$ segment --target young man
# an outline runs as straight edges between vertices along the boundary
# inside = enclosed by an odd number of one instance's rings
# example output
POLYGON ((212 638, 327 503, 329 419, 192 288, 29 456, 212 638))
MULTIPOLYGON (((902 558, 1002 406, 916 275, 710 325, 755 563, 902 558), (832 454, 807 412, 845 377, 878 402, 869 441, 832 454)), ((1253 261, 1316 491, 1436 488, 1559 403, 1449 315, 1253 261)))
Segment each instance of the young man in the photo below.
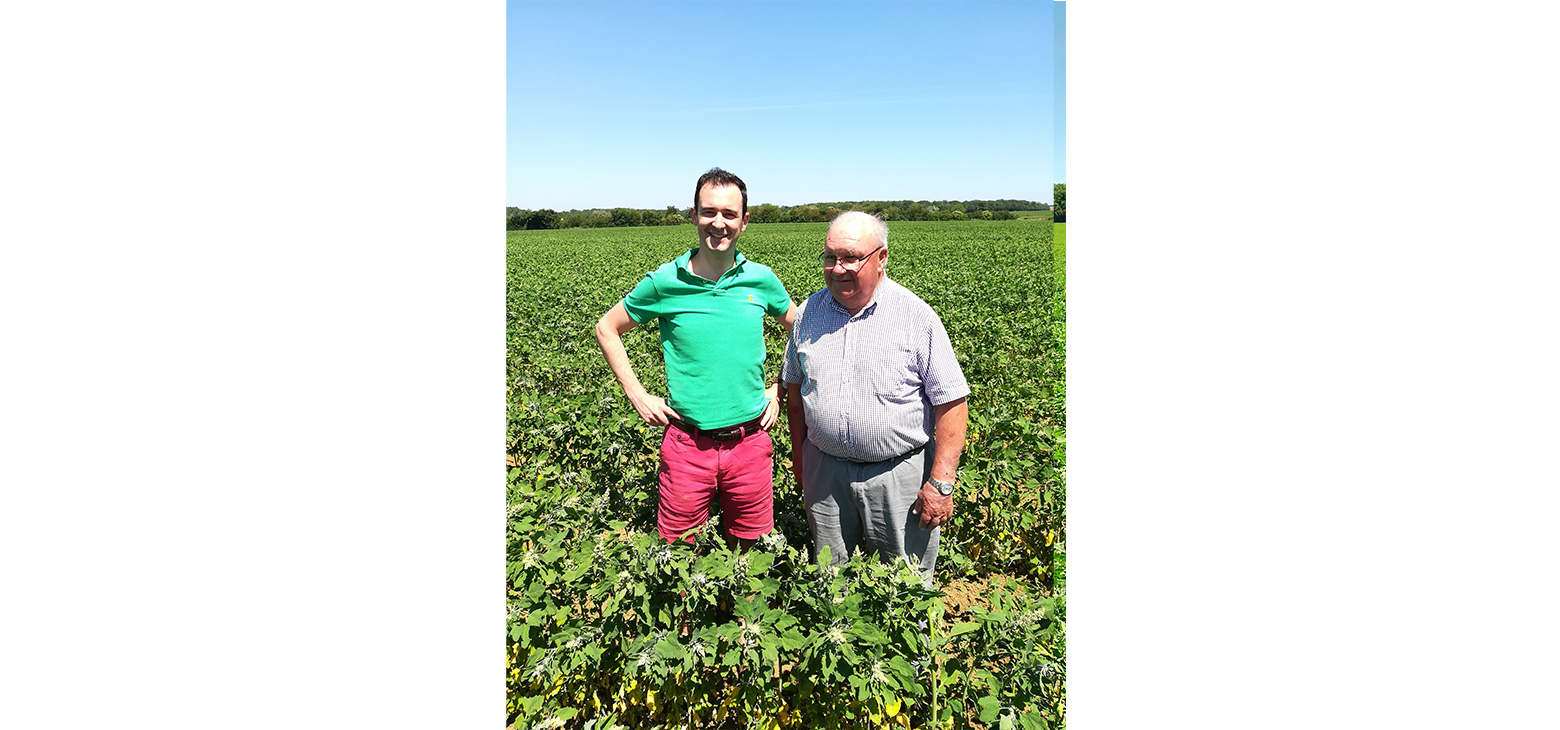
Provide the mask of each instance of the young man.
POLYGON ((662 538, 672 542, 707 519, 713 498, 721 499, 722 531, 729 546, 749 546, 773 529, 773 448, 767 431, 778 418, 778 388, 764 379, 763 316, 775 316, 789 333, 797 311, 772 269, 745 258, 735 247, 748 222, 747 189, 741 178, 715 167, 697 179, 691 216, 698 232, 698 246, 649 274, 596 324, 595 333, 607 361, 637 413, 645 422, 666 428, 661 447, 658 529, 662 538), (635 376, 620 336, 629 329, 657 318, 666 368, 668 400, 648 393, 635 376))

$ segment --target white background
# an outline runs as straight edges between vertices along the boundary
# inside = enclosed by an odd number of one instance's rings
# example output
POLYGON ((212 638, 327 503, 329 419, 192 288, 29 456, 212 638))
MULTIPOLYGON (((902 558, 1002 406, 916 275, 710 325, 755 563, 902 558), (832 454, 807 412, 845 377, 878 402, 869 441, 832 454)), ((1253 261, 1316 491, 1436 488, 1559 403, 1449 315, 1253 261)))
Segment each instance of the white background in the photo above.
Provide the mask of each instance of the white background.
MULTIPOLYGON (((4 619, 0 624, 0 726, 500 728, 503 718, 503 106, 503 4, 425 6, 333 1, 244 6, 161 2, 6 9, 0 23, 5 132, 0 138, 0 465, 4 619)), ((1519 4, 1073 3, 1069 9, 1069 724, 1074 727, 1536 727, 1556 724, 1552 579, 1556 436, 1555 147, 1550 19, 1519 4)))

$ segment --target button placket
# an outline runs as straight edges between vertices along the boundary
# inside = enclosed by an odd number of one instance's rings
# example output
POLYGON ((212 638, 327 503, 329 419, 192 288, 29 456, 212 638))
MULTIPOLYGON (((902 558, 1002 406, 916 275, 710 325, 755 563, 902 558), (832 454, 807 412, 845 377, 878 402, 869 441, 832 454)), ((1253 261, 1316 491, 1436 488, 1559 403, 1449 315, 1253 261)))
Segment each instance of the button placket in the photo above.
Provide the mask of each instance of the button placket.
POLYGON ((847 449, 851 447, 850 438, 850 426, 848 414, 853 394, 849 387, 849 377, 851 344, 850 331, 847 320, 846 326, 842 326, 840 331, 842 344, 841 350, 842 360, 838 369, 840 374, 839 389, 842 395, 841 401, 844 406, 840 413, 840 420, 842 437, 841 442, 847 449))

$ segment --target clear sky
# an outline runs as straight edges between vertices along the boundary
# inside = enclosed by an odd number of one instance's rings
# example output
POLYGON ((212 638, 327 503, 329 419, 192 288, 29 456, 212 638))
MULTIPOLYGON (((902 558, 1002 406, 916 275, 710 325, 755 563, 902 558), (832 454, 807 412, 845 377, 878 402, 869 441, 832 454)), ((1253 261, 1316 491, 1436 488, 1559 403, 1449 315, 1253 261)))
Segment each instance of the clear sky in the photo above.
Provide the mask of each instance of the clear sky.
POLYGON ((1050 202, 1053 182, 1066 180, 1055 153, 1062 147, 1055 36, 1066 6, 1059 2, 639 2, 510 0, 507 4, 507 204, 523 208, 688 207, 697 175, 715 165, 740 175, 748 185, 751 205, 853 200, 1014 198, 1050 202))
POLYGON ((1054 182, 1066 183, 1066 156, 1065 152, 1066 122, 1066 2, 1060 0, 1054 2, 1053 45, 1054 58, 1053 63, 1054 83, 1052 93, 1055 112, 1054 121, 1054 145, 1052 166, 1054 171, 1054 182))

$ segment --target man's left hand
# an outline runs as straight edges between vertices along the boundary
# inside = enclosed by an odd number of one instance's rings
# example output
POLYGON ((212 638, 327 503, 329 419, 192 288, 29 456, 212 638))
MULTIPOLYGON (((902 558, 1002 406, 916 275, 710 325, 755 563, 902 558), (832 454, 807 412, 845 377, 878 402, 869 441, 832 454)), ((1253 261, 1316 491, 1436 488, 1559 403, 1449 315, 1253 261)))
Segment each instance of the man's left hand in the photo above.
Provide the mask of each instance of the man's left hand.
POLYGON ((768 404, 761 417, 760 425, 762 429, 767 430, 777 421, 779 410, 779 402, 778 398, 770 398, 768 404))
POLYGON ((952 517, 954 501, 952 495, 944 496, 928 482, 924 484, 919 492, 917 500, 912 509, 912 513, 920 515, 920 525, 922 529, 931 530, 946 523, 952 517))

